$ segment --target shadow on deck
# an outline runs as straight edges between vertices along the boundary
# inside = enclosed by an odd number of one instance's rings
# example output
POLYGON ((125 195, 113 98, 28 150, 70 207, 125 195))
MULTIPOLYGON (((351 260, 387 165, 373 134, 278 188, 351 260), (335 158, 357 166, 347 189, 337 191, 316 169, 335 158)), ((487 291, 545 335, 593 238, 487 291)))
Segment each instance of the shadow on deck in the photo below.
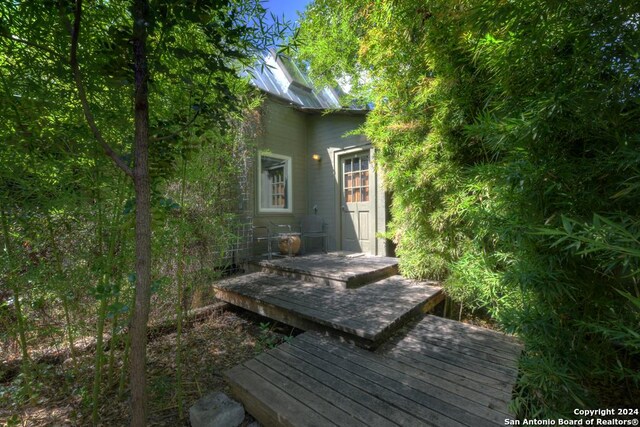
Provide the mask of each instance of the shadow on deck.
POLYGON ((508 406, 517 374, 517 362, 522 346, 513 338, 497 332, 429 315, 392 340, 386 339, 410 320, 429 311, 445 297, 436 282, 415 282, 397 275, 397 259, 368 257, 348 258, 326 255, 315 255, 310 257, 289 258, 257 264, 258 272, 221 281, 214 285, 219 299, 307 331, 288 342, 228 371, 225 376, 234 394, 252 415, 265 426, 485 426, 502 425, 510 416, 508 406), (386 340, 377 354, 366 349, 376 349, 386 340))
POLYGON ((248 275, 225 280, 216 284, 216 296, 221 300, 304 330, 326 332, 367 348, 377 347, 383 340, 417 314, 430 310, 443 299, 441 288, 421 282, 413 282, 398 276, 393 276, 357 289, 338 289, 264 273, 253 273, 248 275))
POLYGON ((508 406, 517 374, 517 360, 522 347, 512 338, 499 333, 432 316, 427 316, 385 354, 376 354, 313 332, 307 332, 286 343, 228 371, 225 376, 235 396, 243 402, 247 410, 265 426, 330 426, 488 426, 503 425, 506 419, 512 419, 508 406))
POLYGON ((356 288, 390 276, 398 274, 398 262, 397 258, 385 257, 367 256, 363 254, 351 254, 357 256, 351 256, 336 252, 327 254, 314 254, 297 257, 288 257, 276 259, 255 261, 249 264, 249 272, 263 272, 301 280, 306 282, 323 284, 339 288, 356 288))

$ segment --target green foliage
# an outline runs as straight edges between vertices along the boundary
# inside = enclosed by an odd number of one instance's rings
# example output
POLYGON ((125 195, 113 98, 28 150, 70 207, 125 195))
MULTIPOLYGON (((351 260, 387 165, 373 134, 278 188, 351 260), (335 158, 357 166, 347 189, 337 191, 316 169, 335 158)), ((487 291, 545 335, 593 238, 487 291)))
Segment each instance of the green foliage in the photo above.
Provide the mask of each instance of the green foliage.
MULTIPOLYGON (((17 342, 22 351, 24 372, 12 383, 21 392, 13 395, 34 397, 41 374, 29 361, 29 354, 48 345, 70 349, 74 369, 79 369, 74 352, 77 339, 99 334, 93 389, 87 384, 74 384, 84 400, 98 409, 106 391, 115 386, 119 357, 126 371, 128 342, 123 353, 117 353, 121 332, 126 331, 133 305, 134 269, 134 195, 129 181, 111 163, 87 125, 70 62, 71 24, 77 2, 13 1, 0 3, 0 140, 0 211, 3 221, 0 266, 0 336, 11 345, 17 342), (108 375, 101 375, 107 360, 101 348, 102 333, 115 335, 109 347, 108 375)), ((247 148, 242 135, 243 113, 256 105, 248 81, 238 76, 241 68, 256 61, 256 56, 283 36, 287 24, 264 25, 266 11, 259 0, 191 1, 150 1, 148 53, 153 231, 153 320, 162 319, 177 298, 177 263, 190 266, 183 278, 192 290, 184 300, 185 309, 191 304, 192 291, 217 275, 235 237, 239 201, 237 189, 242 172, 241 162, 247 148), (179 202, 179 172, 185 173, 187 185, 184 203, 179 202), (180 236, 186 244, 184 252, 175 244, 180 236)), ((78 50, 79 69, 91 112, 102 135, 120 158, 131 167, 134 135, 132 105, 134 87, 131 1, 84 2, 78 50)))
POLYGON ((333 82, 349 76, 358 96, 365 96, 376 105, 362 130, 378 149, 377 161, 393 194, 391 237, 397 242, 402 272, 408 276, 444 278, 447 291, 466 306, 486 308, 506 330, 517 333, 526 343, 515 406, 520 416, 571 417, 573 407, 619 406, 638 398, 640 386, 638 375, 638 288, 640 180, 640 60, 640 4, 629 1, 546 2, 537 0, 498 2, 484 0, 379 2, 318 0, 306 10, 301 28, 301 58, 310 60, 310 74, 333 82), (627 402, 609 392, 623 383, 627 402))
POLYGON ((279 324, 277 322, 273 323, 267 322, 259 322, 260 333, 256 347, 258 353, 274 348, 283 343, 291 341, 293 338, 293 329, 289 335, 284 335, 275 331, 279 324))

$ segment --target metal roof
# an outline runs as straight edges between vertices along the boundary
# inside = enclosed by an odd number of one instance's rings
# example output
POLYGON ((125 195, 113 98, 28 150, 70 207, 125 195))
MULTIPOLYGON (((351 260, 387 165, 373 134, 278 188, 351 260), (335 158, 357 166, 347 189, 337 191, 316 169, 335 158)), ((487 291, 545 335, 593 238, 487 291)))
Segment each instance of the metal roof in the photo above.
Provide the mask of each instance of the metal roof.
POLYGON ((367 109, 341 105, 340 100, 342 93, 341 89, 324 88, 320 89, 315 88, 308 76, 297 67, 295 63, 285 56, 276 57, 271 53, 267 53, 263 59, 264 63, 247 70, 246 74, 250 76, 252 84, 267 93, 289 102, 300 109, 319 110, 333 110, 366 111, 367 109))

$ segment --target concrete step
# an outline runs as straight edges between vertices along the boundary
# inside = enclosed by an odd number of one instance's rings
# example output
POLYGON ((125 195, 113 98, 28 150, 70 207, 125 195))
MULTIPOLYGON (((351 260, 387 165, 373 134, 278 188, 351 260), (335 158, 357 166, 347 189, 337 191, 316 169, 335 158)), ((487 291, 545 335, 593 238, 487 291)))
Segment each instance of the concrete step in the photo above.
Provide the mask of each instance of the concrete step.
POLYGON ((314 283, 345 289, 351 289, 360 287, 394 275, 398 274, 398 258, 384 257, 379 257, 356 254, 361 256, 346 255, 342 253, 330 253, 328 254, 315 254, 296 257, 290 257, 267 260, 254 261, 249 264, 249 272, 263 272, 314 283))

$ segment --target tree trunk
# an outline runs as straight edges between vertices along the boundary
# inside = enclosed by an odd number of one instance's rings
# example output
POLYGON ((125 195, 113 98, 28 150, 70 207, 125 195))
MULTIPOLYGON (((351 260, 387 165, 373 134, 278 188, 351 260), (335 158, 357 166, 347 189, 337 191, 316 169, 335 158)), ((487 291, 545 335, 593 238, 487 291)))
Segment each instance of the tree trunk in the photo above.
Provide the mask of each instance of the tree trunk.
MULTIPOLYGON (((11 273, 9 275, 9 281, 11 281, 11 288, 13 292, 13 299, 20 347, 22 354, 22 369, 26 377, 25 386, 25 391, 31 400, 31 382, 32 378, 31 367, 31 361, 29 356, 27 339, 26 338, 26 331, 25 320, 23 315, 21 298, 19 284, 15 283, 15 279, 11 273)), ((8 220, 4 210, 0 208, 0 217, 2 225, 3 241, 3 250, 12 262, 12 249, 10 240, 8 220)))
POLYGON ((149 158, 149 133, 148 76, 146 50, 148 15, 148 0, 135 0, 133 6, 133 43, 135 86, 134 115, 135 125, 134 160, 133 177, 134 181, 136 216, 135 224, 136 244, 136 275, 135 304, 131 328, 130 382, 131 392, 131 426, 137 427, 146 425, 147 419, 146 372, 146 354, 147 324, 149 315, 151 280, 151 220, 149 158))

